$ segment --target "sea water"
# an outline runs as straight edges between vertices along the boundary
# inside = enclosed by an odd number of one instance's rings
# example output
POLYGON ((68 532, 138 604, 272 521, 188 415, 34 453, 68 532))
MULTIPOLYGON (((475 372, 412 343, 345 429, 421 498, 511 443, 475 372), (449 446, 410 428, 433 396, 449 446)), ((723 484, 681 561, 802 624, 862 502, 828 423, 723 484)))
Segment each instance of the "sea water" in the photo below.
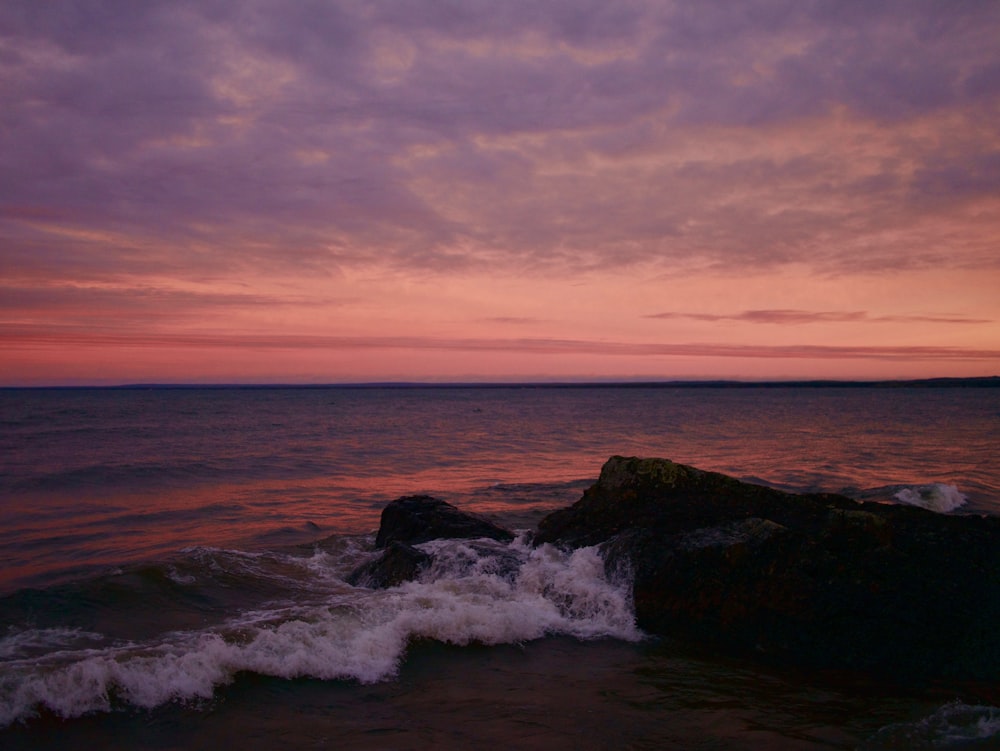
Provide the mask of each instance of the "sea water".
POLYGON ((532 548, 527 535, 544 513, 576 501, 611 454, 660 456, 787 490, 843 492, 859 499, 916 504, 940 513, 1000 513, 1000 388, 762 387, 742 388, 272 388, 3 390, 0 399, 0 747, 210 748, 238 740, 246 748, 305 747, 415 748, 499 744, 522 748, 933 748, 999 742, 1000 720, 995 685, 946 696, 931 687, 888 687, 852 677, 777 672, 646 636, 634 626, 627 582, 607 577, 597 549, 532 548), (416 581, 381 591, 347 585, 346 574, 373 557, 373 537, 380 511, 393 497, 429 493, 518 531, 515 542, 434 541, 435 564, 416 581))

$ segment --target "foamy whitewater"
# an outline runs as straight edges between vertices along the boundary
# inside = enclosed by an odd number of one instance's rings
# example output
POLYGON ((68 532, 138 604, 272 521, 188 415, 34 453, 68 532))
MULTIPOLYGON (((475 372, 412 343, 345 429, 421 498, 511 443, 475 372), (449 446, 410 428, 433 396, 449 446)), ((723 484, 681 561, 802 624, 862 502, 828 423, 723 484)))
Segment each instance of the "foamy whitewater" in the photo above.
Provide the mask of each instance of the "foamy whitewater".
POLYGON ((932 483, 910 488, 903 488, 894 494, 894 498, 903 504, 919 506, 932 511, 943 513, 952 512, 966 504, 967 496, 959 491, 955 485, 932 483))
MULTIPOLYGON (((276 602, 236 614, 210 629, 169 632, 145 641, 104 644, 100 634, 62 629, 14 631, 0 641, 0 653, 6 661, 0 683, 0 725, 29 717, 44 709, 66 718, 128 704, 148 709, 173 700, 210 699, 218 686, 229 683, 240 670, 284 678, 354 679, 368 684, 394 676, 411 640, 430 639, 454 645, 518 643, 559 634, 585 639, 608 637, 632 641, 642 638, 634 624, 625 582, 608 582, 596 548, 581 549, 569 554, 546 545, 533 550, 522 537, 509 545, 490 541, 436 541, 417 546, 435 554, 435 562, 418 580, 387 590, 355 588, 343 582, 344 564, 358 563, 317 550, 312 557, 284 561, 313 577, 314 594, 323 594, 323 603, 295 604, 276 602)), ((172 576, 179 585, 197 587, 197 576, 172 576)))
POLYGON ((861 748, 866 749, 909 749, 983 748, 994 747, 990 741, 1000 735, 1000 708, 990 706, 970 705, 957 700, 944 705, 930 715, 915 722, 894 724, 882 729, 861 748))

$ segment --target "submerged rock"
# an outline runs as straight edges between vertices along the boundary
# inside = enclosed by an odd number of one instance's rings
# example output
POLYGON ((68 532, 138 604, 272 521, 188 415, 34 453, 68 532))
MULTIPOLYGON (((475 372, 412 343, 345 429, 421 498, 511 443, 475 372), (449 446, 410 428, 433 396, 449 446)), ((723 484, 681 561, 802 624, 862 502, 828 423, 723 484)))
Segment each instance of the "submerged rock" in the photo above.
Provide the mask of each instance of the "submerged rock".
POLYGON ((733 653, 761 655, 775 661, 820 668, 864 670, 895 678, 944 677, 985 680, 1000 680, 1000 518, 943 515, 913 507, 863 503, 834 494, 791 494, 661 459, 611 457, 598 480, 574 506, 552 513, 541 521, 534 543, 551 543, 570 548, 601 544, 609 571, 627 571, 632 578, 637 624, 646 631, 711 644, 733 653))
POLYGON ((513 533, 488 521, 461 511, 453 505, 426 495, 400 497, 386 506, 382 513, 380 525, 374 546, 385 550, 379 557, 357 568, 348 575, 347 582, 355 586, 378 588, 392 587, 414 579, 434 562, 434 556, 417 549, 413 545, 438 539, 475 539, 484 538, 505 542, 514 540, 513 533))
POLYGON ((394 541, 375 559, 358 567, 348 575, 347 582, 353 586, 360 586, 372 588, 389 588, 416 579, 422 571, 432 563, 432 556, 402 542, 394 541))
POLYGON ((486 520, 461 511, 447 502, 424 495, 414 495, 400 498, 388 504, 382 513, 380 525, 376 539, 376 547, 383 548, 394 541, 416 544, 436 539, 475 538, 486 538, 508 542, 514 539, 513 533, 486 520))

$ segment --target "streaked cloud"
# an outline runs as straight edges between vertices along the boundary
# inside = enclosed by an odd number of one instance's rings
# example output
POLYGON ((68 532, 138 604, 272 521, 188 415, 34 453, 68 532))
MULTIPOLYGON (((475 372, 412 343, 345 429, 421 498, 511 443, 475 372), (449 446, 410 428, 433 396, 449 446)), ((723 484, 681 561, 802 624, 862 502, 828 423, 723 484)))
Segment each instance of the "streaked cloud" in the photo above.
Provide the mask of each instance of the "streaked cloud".
POLYGON ((495 316, 482 319, 480 320, 485 323, 520 325, 533 325, 542 322, 538 319, 530 317, 512 316, 495 316))
POLYGON ((790 309, 777 309, 773 310, 748 310, 733 314, 694 313, 688 312, 663 312, 644 316, 653 319, 687 319, 706 322, 733 321, 752 323, 777 324, 848 323, 858 322, 879 323, 933 323, 956 324, 982 324, 993 323, 991 319, 974 318, 955 315, 893 315, 871 316, 867 311, 814 311, 790 309))
POLYGON ((26 347, 71 344, 77 347, 200 348, 266 350, 351 350, 394 349, 418 351, 433 350, 468 352, 501 352, 537 355, 559 355, 582 354, 612 357, 683 357, 793 359, 924 360, 994 361, 1000 358, 1000 349, 989 350, 959 347, 927 346, 738 345, 705 343, 675 344, 534 338, 446 338, 397 336, 381 337, 351 337, 296 335, 258 335, 241 333, 159 334, 140 336, 109 331, 83 330, 71 327, 51 329, 41 336, 29 329, 6 327, 1 333, 10 345, 26 347))

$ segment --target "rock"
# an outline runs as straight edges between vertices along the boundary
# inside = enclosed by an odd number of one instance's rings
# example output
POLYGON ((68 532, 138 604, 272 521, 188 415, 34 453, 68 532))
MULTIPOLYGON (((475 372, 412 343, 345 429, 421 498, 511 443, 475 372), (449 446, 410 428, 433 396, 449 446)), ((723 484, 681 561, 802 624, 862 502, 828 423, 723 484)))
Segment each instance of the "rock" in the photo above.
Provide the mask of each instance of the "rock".
POLYGON ((385 550, 379 557, 359 567, 350 573, 346 580, 352 585, 379 588, 391 587, 414 579, 433 562, 433 556, 412 546, 437 539, 471 539, 486 538, 505 542, 513 540, 514 534, 492 523, 461 511, 449 503, 424 495, 401 497, 386 506, 382 513, 380 525, 374 546, 385 550))
POLYGON ((578 503, 543 518, 534 542, 571 547, 602 545, 608 571, 631 575, 637 623, 644 630, 712 645, 736 654, 755 655, 776 662, 819 668, 863 670, 898 679, 947 678, 996 681, 1000 676, 1000 520, 994 517, 946 516, 910 506, 861 503, 835 494, 790 494, 665 460, 612 457, 578 503))
POLYGON ((795 495, 762 486, 744 483, 723 474, 705 471, 661 459, 641 459, 614 456, 605 463, 597 483, 585 491, 582 499, 571 507, 554 512, 540 521, 536 543, 554 542, 575 547, 597 544, 626 529, 651 526, 664 531, 682 532, 754 516, 766 518, 784 525, 817 527, 829 508, 856 509, 860 504, 846 497, 830 494, 795 495))
POLYGON ((392 502, 383 510, 375 544, 377 548, 383 548, 395 541, 416 544, 436 539, 475 538, 486 538, 503 541, 513 540, 513 533, 490 522, 463 512, 447 502, 424 495, 402 497, 392 502))
POLYGON ((347 578, 347 582, 354 586, 362 586, 372 588, 389 588, 417 578, 420 572, 432 563, 432 556, 402 542, 394 541, 389 544, 379 557, 355 569, 347 578))

